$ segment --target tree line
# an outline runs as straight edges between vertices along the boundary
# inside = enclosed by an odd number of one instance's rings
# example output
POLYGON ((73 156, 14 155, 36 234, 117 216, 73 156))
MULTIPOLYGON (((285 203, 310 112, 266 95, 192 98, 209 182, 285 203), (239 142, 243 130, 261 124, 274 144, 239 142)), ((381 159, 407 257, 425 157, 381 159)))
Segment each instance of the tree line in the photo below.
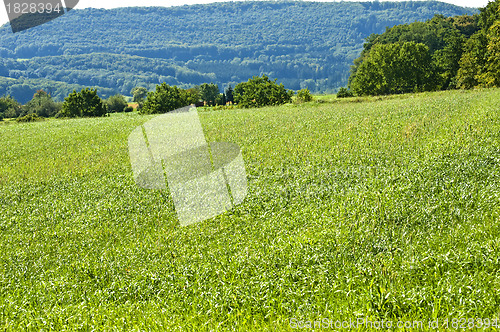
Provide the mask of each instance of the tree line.
MULTIPOLYGON (((276 79, 272 80, 265 75, 261 77, 254 76, 246 82, 238 83, 234 89, 230 86, 221 93, 217 84, 211 83, 206 83, 186 89, 175 86, 171 86, 164 82, 156 86, 155 91, 149 91, 144 87, 136 87, 131 90, 132 101, 137 104, 138 111, 142 114, 154 114, 165 113, 192 104, 199 106, 203 105, 211 106, 233 104, 245 108, 280 105, 291 102, 294 91, 285 88, 282 83, 278 84, 276 79)), ((0 119, 7 118, 18 118, 18 121, 30 121, 45 117, 89 117, 102 116, 114 112, 129 112, 134 110, 123 95, 117 94, 103 100, 97 93, 97 89, 83 88, 79 93, 75 90, 66 97, 63 102, 55 102, 50 94, 42 90, 37 91, 31 100, 23 106, 10 96, 0 97, 0 119)), ((300 102, 312 101, 312 97, 308 89, 303 89, 298 92, 296 100, 300 102)))
POLYGON ((336 2, 330 3, 290 1, 229 2, 166 8, 122 8, 109 10, 99 9, 75 9, 50 23, 25 31, 21 34, 12 34, 8 25, 0 27, 0 95, 9 94, 24 104, 29 101, 37 89, 44 89, 60 102, 74 89, 78 91, 85 87, 94 87, 106 98, 118 93, 127 95, 133 87, 143 86, 152 91, 161 81, 184 89, 207 82, 212 82, 225 89, 253 76, 265 74, 276 78, 291 90, 307 88, 314 92, 332 92, 347 84, 350 64, 359 54, 366 36, 372 33, 382 33, 386 26, 430 19, 436 12, 446 16, 476 13, 476 9, 467 9, 436 1, 355 3, 351 2, 336 2), (42 85, 45 80, 50 80, 51 91, 42 85))
POLYGON ((495 87, 500 85, 500 0, 497 0, 480 9, 480 14, 449 17, 438 15, 428 21, 396 26, 379 35, 375 34, 368 37, 360 56, 354 62, 349 80, 350 92, 343 88, 340 96, 359 95, 378 95, 463 88, 486 87, 495 87))

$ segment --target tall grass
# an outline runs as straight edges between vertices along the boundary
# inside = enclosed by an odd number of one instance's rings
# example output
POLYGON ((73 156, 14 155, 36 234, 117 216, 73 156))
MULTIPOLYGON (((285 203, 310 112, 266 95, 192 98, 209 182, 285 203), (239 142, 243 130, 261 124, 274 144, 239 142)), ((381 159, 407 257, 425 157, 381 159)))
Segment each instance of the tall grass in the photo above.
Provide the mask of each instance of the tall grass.
POLYGON ((247 110, 233 109, 199 113, 208 141, 229 141, 240 145, 246 163, 249 193, 243 204, 215 218, 186 227, 179 227, 169 193, 140 189, 134 183, 128 157, 127 138, 132 129, 152 117, 123 113, 109 118, 61 120, 0 126, 0 329, 11 331, 22 329, 141 330, 150 329, 189 330, 291 330, 290 320, 353 319, 431 320, 437 318, 499 318, 500 296, 500 89, 464 92, 460 91, 398 96, 394 98, 364 98, 247 110))

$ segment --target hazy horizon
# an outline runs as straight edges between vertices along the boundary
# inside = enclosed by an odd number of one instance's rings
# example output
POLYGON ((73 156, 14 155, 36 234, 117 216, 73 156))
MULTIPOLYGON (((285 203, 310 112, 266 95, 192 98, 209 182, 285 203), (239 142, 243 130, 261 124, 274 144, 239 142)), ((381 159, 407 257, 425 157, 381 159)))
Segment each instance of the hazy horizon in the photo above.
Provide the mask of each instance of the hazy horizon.
MULTIPOLYGON (((108 9, 124 7, 149 7, 153 6, 166 7, 199 4, 205 4, 217 2, 231 2, 226 0, 174 0, 169 2, 169 5, 165 5, 165 1, 155 0, 144 0, 140 1, 134 0, 110 0, 102 1, 98 4, 93 0, 81 0, 74 9, 97 8, 103 8, 108 9)), ((444 1, 438 1, 452 4, 463 7, 468 7, 477 8, 486 6, 489 1, 487 0, 446 0, 444 1)), ((0 25, 2 25, 9 22, 5 6, 0 6, 3 8, 0 12, 0 25)), ((342 2, 340 1, 330 1, 314 0, 317 2, 342 2)), ((393 0, 393 2, 410 1, 408 0, 393 0)), ((358 2, 362 1, 348 0, 344 1, 358 2)), ((234 0, 237 1, 248 1, 246 0, 234 0)), ((415 0, 418 1, 427 1, 425 0, 415 0)), ((380 0, 385 1, 387 0, 380 0)))

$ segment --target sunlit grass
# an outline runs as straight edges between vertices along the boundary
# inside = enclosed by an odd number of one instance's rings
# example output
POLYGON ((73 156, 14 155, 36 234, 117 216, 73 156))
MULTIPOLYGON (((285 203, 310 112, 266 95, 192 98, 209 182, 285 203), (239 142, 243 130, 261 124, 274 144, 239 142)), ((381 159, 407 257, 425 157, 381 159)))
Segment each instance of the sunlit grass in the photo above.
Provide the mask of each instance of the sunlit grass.
POLYGON ((499 318, 500 295, 500 90, 463 91, 355 99, 331 100, 249 110, 235 109, 199 112, 207 140, 239 143, 246 163, 249 191, 246 201, 233 210, 212 219, 186 227, 179 227, 169 193, 139 189, 134 183, 128 157, 127 138, 132 130, 152 117, 130 113, 95 119, 52 120, 36 123, 0 125, 0 329, 10 330, 29 329, 139 329, 200 330, 236 329, 289 330, 289 318, 314 320, 324 318, 345 320, 358 318, 407 320, 462 317, 499 318))

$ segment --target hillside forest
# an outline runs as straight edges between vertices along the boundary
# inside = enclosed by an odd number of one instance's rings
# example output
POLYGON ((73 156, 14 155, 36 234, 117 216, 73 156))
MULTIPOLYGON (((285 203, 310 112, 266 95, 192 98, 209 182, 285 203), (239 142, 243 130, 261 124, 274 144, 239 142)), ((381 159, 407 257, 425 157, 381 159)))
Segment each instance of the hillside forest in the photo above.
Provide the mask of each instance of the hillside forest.
POLYGON ((462 88, 487 87, 500 87, 500 1, 497 0, 480 9, 480 14, 449 17, 438 15, 428 21, 399 25, 389 28, 383 34, 373 34, 368 37, 360 56, 353 63, 349 83, 352 93, 358 95, 380 95, 462 88))
POLYGON ((79 91, 87 87, 96 89, 104 99, 116 94, 129 95, 133 88, 141 86, 152 92, 158 84, 164 83, 184 89, 210 82, 220 87, 220 92, 252 77, 268 75, 292 90, 308 89, 312 92, 335 92, 340 87, 347 85, 352 63, 362 51, 367 54, 368 49, 363 47, 367 37, 385 33, 387 27, 432 19, 437 14, 442 15, 443 25, 455 23, 444 23, 448 17, 477 14, 477 9, 460 7, 435 1, 391 2, 330 2, 264 1, 250 2, 229 2, 164 8, 156 7, 143 8, 95 9, 75 9, 51 22, 14 34, 7 24, 0 28, 0 95, 9 95, 25 105, 39 89, 46 91, 57 101, 61 101, 74 90, 79 91))

